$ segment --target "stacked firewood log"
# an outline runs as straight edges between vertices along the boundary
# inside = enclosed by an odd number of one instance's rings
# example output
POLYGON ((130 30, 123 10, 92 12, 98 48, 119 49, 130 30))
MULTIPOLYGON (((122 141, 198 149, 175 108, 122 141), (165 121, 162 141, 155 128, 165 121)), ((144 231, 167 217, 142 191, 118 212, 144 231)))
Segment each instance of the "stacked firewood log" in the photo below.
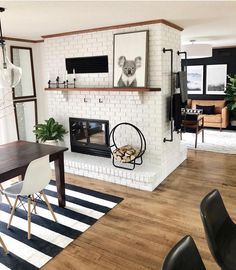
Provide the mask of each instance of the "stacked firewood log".
POLYGON ((117 148, 113 151, 113 155, 116 160, 123 163, 127 163, 130 162, 136 158, 136 157, 139 153, 139 151, 132 146, 130 145, 126 145, 119 148, 117 148))

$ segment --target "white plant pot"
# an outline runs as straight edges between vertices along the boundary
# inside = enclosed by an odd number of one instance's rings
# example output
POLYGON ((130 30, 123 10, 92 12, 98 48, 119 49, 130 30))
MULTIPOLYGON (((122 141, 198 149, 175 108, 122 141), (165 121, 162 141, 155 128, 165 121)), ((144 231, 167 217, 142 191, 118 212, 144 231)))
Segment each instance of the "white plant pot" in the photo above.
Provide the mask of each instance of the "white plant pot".
POLYGON ((231 120, 231 126, 236 126, 236 120, 231 120))
POLYGON ((56 140, 47 140, 43 143, 46 144, 51 145, 58 146, 58 141, 56 140))

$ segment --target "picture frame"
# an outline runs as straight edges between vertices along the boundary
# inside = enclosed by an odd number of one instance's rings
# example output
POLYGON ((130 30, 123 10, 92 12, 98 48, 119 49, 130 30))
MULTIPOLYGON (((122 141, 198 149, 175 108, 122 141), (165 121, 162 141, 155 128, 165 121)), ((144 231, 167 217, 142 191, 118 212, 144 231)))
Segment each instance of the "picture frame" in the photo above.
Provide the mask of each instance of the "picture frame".
POLYGON ((148 44, 149 30, 142 31, 130 32, 114 34, 113 39, 113 87, 122 88, 143 88, 147 87, 147 75, 148 53, 148 44))
POLYGON ((227 82, 227 64, 216 64, 212 65, 207 65, 206 70, 206 94, 209 95, 222 95, 226 94, 224 93, 227 82))
POLYGON ((187 66, 187 88, 188 94, 197 94, 201 95, 203 94, 203 90, 204 72, 204 66, 202 65, 193 65, 191 66, 187 66))

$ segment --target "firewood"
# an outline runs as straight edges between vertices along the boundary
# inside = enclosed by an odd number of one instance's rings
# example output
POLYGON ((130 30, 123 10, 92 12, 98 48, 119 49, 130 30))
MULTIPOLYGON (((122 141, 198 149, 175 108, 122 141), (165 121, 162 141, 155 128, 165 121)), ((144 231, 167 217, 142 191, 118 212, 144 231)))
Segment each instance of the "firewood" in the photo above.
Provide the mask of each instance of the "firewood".
POLYGON ((114 158, 118 161, 123 163, 127 163, 135 159, 138 154, 139 151, 132 146, 130 145, 126 145, 124 146, 123 146, 114 150, 113 153, 114 158))

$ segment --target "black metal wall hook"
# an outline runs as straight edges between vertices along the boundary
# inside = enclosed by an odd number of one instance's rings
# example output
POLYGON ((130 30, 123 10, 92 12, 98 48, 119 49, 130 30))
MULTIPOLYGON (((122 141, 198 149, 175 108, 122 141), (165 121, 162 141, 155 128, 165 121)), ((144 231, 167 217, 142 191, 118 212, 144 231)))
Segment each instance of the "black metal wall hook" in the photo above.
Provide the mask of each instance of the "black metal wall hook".
POLYGON ((177 51, 177 55, 184 55, 185 57, 186 60, 187 58, 187 52, 185 51, 177 51))
POLYGON ((179 56, 184 55, 185 64, 180 66, 182 66, 182 71, 186 71, 187 67, 186 63, 187 57, 187 52, 185 51, 177 51, 177 55, 179 56))
POLYGON ((171 135, 170 139, 164 138, 163 140, 164 144, 166 142, 172 142, 173 140, 173 131, 174 133, 173 124, 173 105, 172 103, 174 91, 174 86, 173 82, 174 77, 173 68, 173 49, 169 49, 163 48, 163 53, 170 52, 171 56, 171 61, 170 59, 171 63, 170 62, 171 66, 171 88, 170 105, 170 116, 171 128, 171 132, 170 136, 171 135))
POLYGON ((173 54, 173 49, 169 49, 163 48, 163 53, 168 52, 172 52, 173 54))

